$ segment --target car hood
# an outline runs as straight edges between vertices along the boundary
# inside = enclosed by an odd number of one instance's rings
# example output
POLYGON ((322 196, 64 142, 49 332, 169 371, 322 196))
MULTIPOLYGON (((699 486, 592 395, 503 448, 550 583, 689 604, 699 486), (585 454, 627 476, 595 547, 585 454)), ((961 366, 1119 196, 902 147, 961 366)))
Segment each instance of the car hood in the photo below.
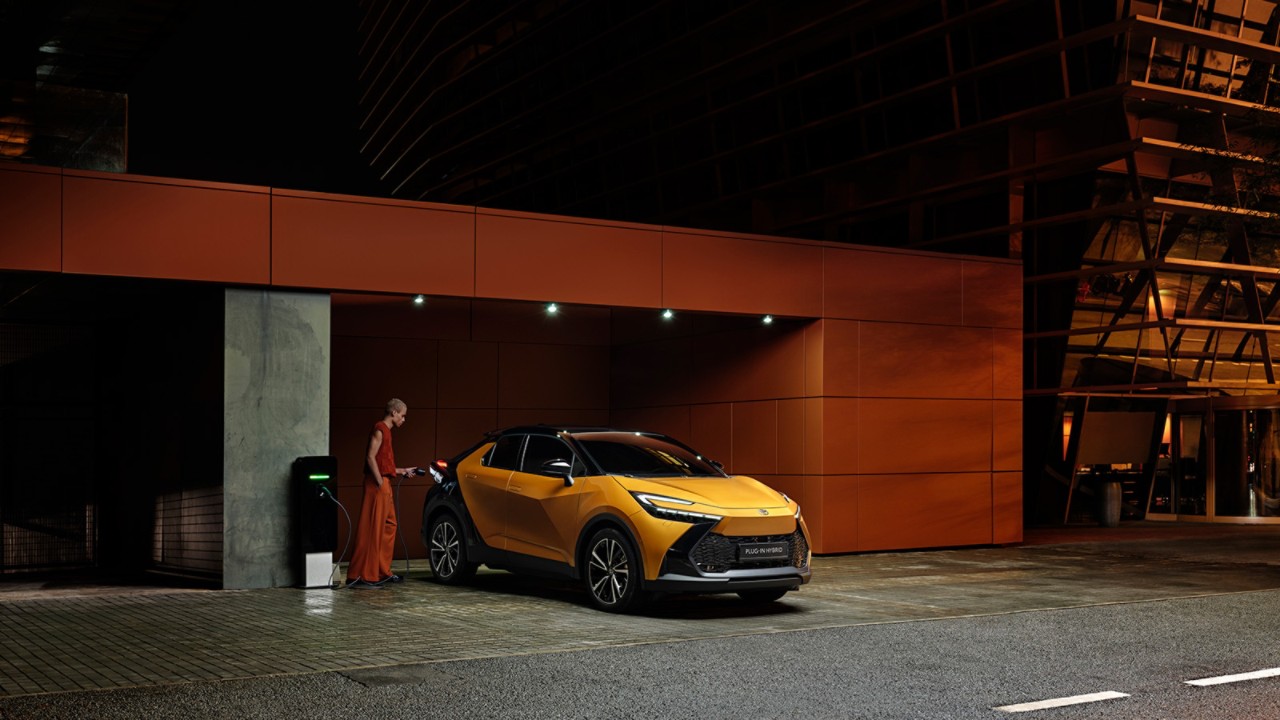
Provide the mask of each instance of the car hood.
POLYGON ((722 509, 748 509, 786 507, 787 503, 779 492, 750 477, 744 476, 716 477, 679 477, 641 478, 621 476, 612 476, 625 490, 668 496, 722 509))

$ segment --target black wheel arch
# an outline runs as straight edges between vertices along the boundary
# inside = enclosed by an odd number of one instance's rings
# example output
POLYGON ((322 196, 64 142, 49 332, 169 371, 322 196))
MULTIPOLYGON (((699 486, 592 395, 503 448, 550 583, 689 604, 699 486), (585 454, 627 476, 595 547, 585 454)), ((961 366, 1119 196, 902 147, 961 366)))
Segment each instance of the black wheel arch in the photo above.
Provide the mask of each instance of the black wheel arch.
POLYGON ((628 524, 621 518, 609 512, 603 512, 593 517, 585 523, 579 535, 575 552, 575 576, 579 578, 583 576, 583 569, 585 565, 588 548, 588 542, 595 533, 604 528, 610 528, 619 531, 630 544, 635 554, 635 558, 640 571, 638 576, 641 582, 640 589, 645 586, 644 563, 642 546, 628 524))
POLYGON ((475 530, 464 500, 456 482, 436 485, 429 490, 423 507, 422 523, 420 535, 425 547, 430 548, 430 539, 429 535, 432 521, 442 514, 448 513, 456 517, 462 527, 464 539, 468 546, 474 546, 476 537, 475 530))

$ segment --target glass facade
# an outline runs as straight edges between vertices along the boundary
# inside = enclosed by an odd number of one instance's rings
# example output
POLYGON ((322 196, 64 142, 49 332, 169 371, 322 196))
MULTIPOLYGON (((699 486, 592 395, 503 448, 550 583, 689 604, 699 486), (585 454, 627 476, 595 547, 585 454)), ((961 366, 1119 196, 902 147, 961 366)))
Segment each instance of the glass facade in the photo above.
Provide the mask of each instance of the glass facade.
POLYGON ((1273 408, 1233 408, 1229 406, 1194 409, 1189 407, 1169 416, 1170 427, 1177 428, 1170 444, 1164 446, 1156 472, 1148 511, 1151 517, 1218 520, 1232 522, 1268 522, 1268 518, 1280 518, 1280 410, 1273 408))

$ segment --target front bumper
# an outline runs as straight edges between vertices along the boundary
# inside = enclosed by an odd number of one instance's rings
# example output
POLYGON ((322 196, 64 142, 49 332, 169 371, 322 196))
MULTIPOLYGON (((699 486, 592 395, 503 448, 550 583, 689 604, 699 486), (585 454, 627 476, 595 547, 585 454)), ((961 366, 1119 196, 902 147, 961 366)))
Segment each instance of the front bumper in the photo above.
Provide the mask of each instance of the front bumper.
POLYGON ((646 588, 663 592, 715 593, 778 588, 796 589, 811 580, 809 543, 803 528, 797 523, 793 532, 785 535, 759 536, 728 536, 712 532, 713 523, 701 523, 691 527, 669 549, 665 555, 657 577, 646 582, 646 588), (739 559, 739 545, 762 542, 775 543, 787 542, 788 556, 764 563, 739 559))
POLYGON ((733 570, 722 573, 692 575, 675 572, 662 573, 657 579, 646 582, 645 588, 661 592, 719 593, 778 588, 797 589, 811 580, 811 572, 807 566, 802 569, 767 568, 733 570))

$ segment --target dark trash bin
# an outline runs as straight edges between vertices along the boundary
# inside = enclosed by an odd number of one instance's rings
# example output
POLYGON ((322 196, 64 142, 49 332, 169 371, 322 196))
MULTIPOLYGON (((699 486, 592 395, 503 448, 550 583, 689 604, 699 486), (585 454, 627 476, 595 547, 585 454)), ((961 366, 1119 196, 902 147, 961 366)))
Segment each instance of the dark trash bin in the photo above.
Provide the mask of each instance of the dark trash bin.
POLYGON ((1099 522, 1102 527, 1118 527, 1121 515, 1122 497, 1122 483, 1118 480, 1104 480, 1099 482, 1097 487, 1099 510, 1099 522))

